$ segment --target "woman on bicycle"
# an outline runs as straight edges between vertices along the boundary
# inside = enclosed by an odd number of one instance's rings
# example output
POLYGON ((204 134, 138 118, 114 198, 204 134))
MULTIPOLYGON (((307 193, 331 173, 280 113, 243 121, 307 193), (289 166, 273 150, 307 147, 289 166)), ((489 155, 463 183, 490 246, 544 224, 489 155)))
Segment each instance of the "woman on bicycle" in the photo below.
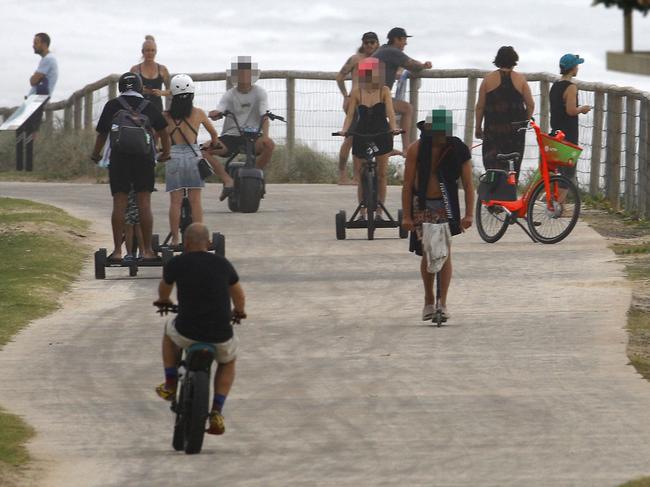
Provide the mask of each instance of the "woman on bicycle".
POLYGON ((202 222, 201 189, 205 186, 198 169, 198 162, 201 157, 201 149, 197 143, 198 130, 202 124, 211 136, 211 145, 216 146, 218 142, 218 135, 213 125, 204 111, 193 106, 195 88, 192 78, 185 74, 178 74, 171 81, 171 89, 172 99, 170 110, 163 113, 168 124, 167 129, 171 139, 171 158, 166 165, 166 190, 170 195, 169 219, 171 236, 171 245, 176 247, 179 243, 179 232, 180 214, 184 193, 187 189, 190 203, 193 222, 202 222))
MULTIPOLYGON (((365 159, 367 144, 373 142, 379 150, 375 155, 377 166, 378 188, 378 199, 383 205, 387 190, 387 171, 388 159, 393 149, 393 134, 399 133, 396 124, 390 89, 384 85, 382 78, 383 69, 378 59, 370 57, 361 61, 358 66, 358 83, 351 93, 346 117, 343 128, 340 133, 344 135, 350 130, 359 134, 379 134, 371 138, 353 135, 352 154, 353 152, 355 180, 361 181, 361 170, 365 159), (355 115, 357 120, 353 127, 355 115)), ((363 188, 360 183, 357 188, 359 203, 363 197, 363 188)), ((360 219, 366 219, 366 208, 361 208, 360 219)), ((376 218, 381 220, 381 208, 377 208, 376 218)))

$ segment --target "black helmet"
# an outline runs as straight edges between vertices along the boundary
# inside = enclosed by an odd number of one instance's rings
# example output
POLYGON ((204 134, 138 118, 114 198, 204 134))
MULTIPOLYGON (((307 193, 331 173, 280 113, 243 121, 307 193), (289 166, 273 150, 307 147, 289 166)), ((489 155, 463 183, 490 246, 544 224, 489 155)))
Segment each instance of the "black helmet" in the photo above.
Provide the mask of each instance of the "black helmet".
POLYGON ((118 88, 120 93, 130 90, 132 90, 142 94, 142 81, 139 75, 131 72, 125 72, 120 78, 118 84, 118 88))

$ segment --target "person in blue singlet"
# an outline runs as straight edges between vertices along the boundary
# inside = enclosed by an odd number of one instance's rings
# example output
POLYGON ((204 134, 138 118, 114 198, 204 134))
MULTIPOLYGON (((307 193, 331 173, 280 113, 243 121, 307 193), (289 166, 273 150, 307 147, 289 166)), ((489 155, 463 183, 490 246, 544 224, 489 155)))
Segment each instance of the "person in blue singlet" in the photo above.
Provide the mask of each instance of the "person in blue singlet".
MULTIPOLYGON (((393 107, 390 89, 384 85, 382 78, 383 68, 377 58, 370 57, 361 61, 358 65, 358 84, 350 94, 350 100, 346 117, 341 134, 346 134, 349 130, 362 134, 384 133, 371 139, 380 150, 375 154, 377 165, 378 187, 378 199, 384 204, 387 188, 387 169, 389 156, 393 149, 393 136, 390 132, 397 133, 395 114, 393 107), (356 117, 356 123, 352 124, 356 117)), ((353 136, 352 150, 354 161, 355 180, 361 181, 361 169, 364 162, 368 138, 353 136)), ((358 198, 361 203, 363 189, 360 183, 357 188, 358 198)), ((365 208, 361 208, 360 218, 366 218, 365 208)), ((378 208, 376 218, 381 219, 381 209, 378 208)))

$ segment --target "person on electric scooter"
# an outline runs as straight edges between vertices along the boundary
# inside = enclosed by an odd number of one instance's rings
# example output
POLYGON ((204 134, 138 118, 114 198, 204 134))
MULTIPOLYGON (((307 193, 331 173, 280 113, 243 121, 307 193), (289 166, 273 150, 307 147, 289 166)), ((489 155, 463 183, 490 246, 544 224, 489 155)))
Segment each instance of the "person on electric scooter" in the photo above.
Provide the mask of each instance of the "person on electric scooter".
MULTIPOLYGON (((263 116, 268 111, 268 94, 262 87, 254 84, 259 75, 259 70, 256 63, 252 63, 249 56, 239 56, 238 61, 232 64, 228 73, 235 86, 227 91, 222 97, 218 104, 217 109, 209 112, 209 117, 214 120, 220 119, 225 111, 233 112, 239 123, 240 127, 258 128, 263 116)), ((222 147, 216 149, 211 152, 222 157, 228 157, 237 152, 244 142, 233 120, 226 117, 220 139, 222 147)), ((262 125, 262 134, 257 140, 255 146, 256 156, 256 167, 263 170, 270 161, 275 145, 269 136, 269 120, 265 119, 262 125)), ((225 200, 232 190, 225 186, 219 199, 225 200)))
MULTIPOLYGON (((170 109, 163 113, 168 124, 167 129, 172 143, 171 158, 166 164, 165 178, 166 182, 166 190, 170 196, 169 218, 172 247, 177 247, 179 243, 179 229, 181 208, 185 189, 187 190, 191 208, 193 222, 203 222, 203 212, 201 198, 202 187, 206 186, 199 173, 198 162, 201 158, 202 152, 197 143, 198 131, 202 125, 211 136, 211 146, 218 146, 218 135, 212 123, 202 109, 193 106, 195 86, 191 77, 186 74, 179 74, 174 76, 170 82, 172 98, 170 109)), ((232 186, 232 179, 218 162, 212 166, 221 178, 225 185, 232 186)))
MULTIPOLYGON (((422 316, 423 321, 431 320, 435 311, 434 274, 428 273, 427 260, 422 251, 422 222, 439 223, 448 221, 452 235, 457 235, 471 227, 473 221, 474 201, 474 191, 472 179, 472 164, 470 150, 462 140, 452 135, 452 114, 450 110, 438 109, 432 111, 425 120, 418 123, 420 138, 409 146, 406 158, 402 195, 403 218, 402 223, 403 228, 410 231, 410 251, 422 257, 420 270, 424 288, 424 306, 422 316), (460 178, 463 186, 465 202, 465 215, 461 220, 457 180, 460 178)), ((452 274, 451 249, 449 255, 439 274, 441 285, 440 302, 444 322, 451 317, 447 309, 447 296, 452 274)))
POLYGON ((217 351, 216 360, 218 364, 214 380, 214 393, 208 433, 221 435, 226 431, 222 412, 226 398, 233 384, 235 376, 235 364, 239 342, 231 324, 231 318, 245 319, 245 297, 236 271, 229 261, 223 257, 209 252, 209 231, 203 223, 192 223, 186 230, 184 236, 184 253, 174 257, 165 265, 154 305, 172 304, 170 297, 175 284, 177 288, 178 314, 176 318, 167 322, 162 343, 162 353, 165 381, 156 388, 158 396, 170 402, 175 397, 178 378, 178 366, 182 350, 198 342, 212 343, 217 351), (235 308, 231 312, 231 300, 235 308))

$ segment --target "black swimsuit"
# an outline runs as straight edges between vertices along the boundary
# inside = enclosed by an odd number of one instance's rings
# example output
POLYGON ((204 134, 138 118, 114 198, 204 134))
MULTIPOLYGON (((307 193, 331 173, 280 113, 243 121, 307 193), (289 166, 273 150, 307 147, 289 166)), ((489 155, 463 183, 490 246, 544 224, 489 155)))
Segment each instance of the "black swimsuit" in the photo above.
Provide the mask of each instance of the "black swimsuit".
MULTIPOLYGON (((138 65, 138 70, 141 77, 143 83, 143 87, 151 90, 155 89, 162 90, 164 79, 161 73, 159 64, 157 64, 158 74, 157 78, 146 78, 142 73, 142 64, 138 65)), ((149 94, 143 94, 144 98, 150 101, 151 104, 157 108, 161 113, 163 110, 163 106, 162 97, 149 94)))
MULTIPOLYGON (((358 119, 354 131, 363 134, 386 132, 389 130, 389 125, 387 120, 386 107, 383 102, 379 102, 370 107, 362 104, 357 107, 357 115, 358 119)), ((377 156, 386 154, 392 151, 393 147, 393 136, 387 133, 382 135, 374 137, 372 140, 380 151, 375 154, 377 156)), ((366 154, 366 149, 369 138, 353 137, 353 142, 352 151, 353 155, 360 158, 364 158, 366 154)))

